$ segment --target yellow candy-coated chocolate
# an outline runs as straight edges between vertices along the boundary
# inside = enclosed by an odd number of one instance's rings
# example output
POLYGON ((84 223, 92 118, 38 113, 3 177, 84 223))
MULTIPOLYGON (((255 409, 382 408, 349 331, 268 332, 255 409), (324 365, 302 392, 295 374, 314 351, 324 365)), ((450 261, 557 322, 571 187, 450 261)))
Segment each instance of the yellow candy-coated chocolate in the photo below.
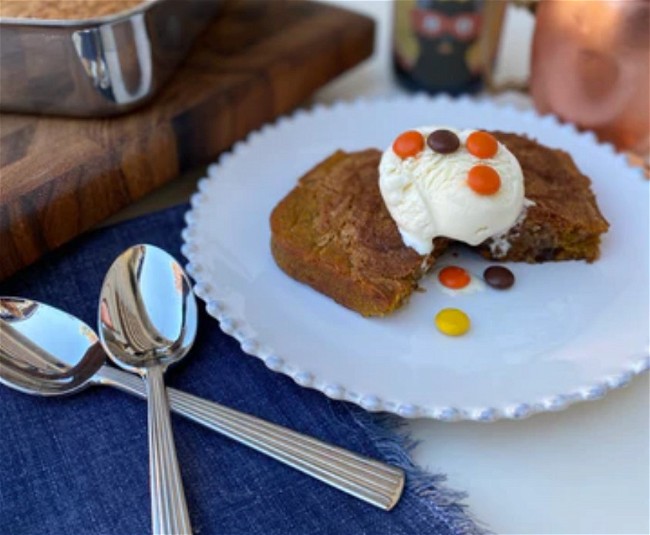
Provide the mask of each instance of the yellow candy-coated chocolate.
POLYGON ((467 314, 460 310, 455 308, 446 308, 439 311, 435 318, 435 323, 438 329, 443 333, 450 336, 459 336, 464 334, 469 330, 471 323, 467 314))

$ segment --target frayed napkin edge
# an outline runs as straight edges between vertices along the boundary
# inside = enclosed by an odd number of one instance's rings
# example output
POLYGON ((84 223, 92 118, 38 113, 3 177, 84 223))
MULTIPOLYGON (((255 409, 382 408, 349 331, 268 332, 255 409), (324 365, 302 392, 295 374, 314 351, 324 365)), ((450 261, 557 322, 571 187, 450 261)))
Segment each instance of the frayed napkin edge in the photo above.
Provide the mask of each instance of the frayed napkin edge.
POLYGON ((350 414, 357 425, 367 431, 379 455, 382 459, 403 469, 406 475, 405 492, 413 492, 435 516, 448 526, 451 532, 457 535, 492 535, 491 531, 479 521, 472 516, 463 500, 469 495, 465 492, 451 489, 446 485, 447 475, 431 473, 414 463, 410 455, 419 442, 405 431, 406 421, 398 416, 387 413, 371 413, 354 406, 349 406, 350 414))

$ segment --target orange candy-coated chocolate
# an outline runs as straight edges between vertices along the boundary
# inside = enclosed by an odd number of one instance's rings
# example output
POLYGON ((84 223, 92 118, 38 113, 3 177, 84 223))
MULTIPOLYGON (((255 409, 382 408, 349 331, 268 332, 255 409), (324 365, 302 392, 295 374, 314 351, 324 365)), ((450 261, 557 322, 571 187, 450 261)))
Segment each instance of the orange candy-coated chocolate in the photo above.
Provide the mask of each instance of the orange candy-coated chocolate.
POLYGON ((467 286, 471 282, 471 278, 468 272, 463 268, 456 266, 447 266, 438 272, 438 279, 442 285, 451 289, 461 289, 467 286))
POLYGON ((399 135, 395 140, 392 147, 394 152, 401 158, 405 159, 416 155, 423 150, 425 141, 423 135, 416 131, 412 130, 411 131, 407 131, 399 135))
POLYGON ((469 135, 466 141, 466 147, 469 153, 481 159, 485 159, 493 157, 498 152, 498 141, 490 134, 483 131, 476 131, 469 135))
POLYGON ((501 180, 497 171, 492 167, 485 165, 476 165, 469 170, 467 181, 468 186, 476 193, 480 195, 493 195, 499 191, 501 184, 501 180))

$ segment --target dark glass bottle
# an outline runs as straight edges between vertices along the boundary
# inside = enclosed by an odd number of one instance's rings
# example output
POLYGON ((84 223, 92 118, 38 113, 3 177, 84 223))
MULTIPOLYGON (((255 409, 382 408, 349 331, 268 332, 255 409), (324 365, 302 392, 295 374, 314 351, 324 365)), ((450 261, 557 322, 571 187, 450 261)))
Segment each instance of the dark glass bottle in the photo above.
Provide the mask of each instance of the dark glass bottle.
POLYGON ((409 90, 423 90, 433 94, 443 92, 453 95, 464 93, 474 93, 482 89, 492 69, 506 1, 499 0, 395 0, 394 6, 393 62, 394 71, 399 82, 409 90))

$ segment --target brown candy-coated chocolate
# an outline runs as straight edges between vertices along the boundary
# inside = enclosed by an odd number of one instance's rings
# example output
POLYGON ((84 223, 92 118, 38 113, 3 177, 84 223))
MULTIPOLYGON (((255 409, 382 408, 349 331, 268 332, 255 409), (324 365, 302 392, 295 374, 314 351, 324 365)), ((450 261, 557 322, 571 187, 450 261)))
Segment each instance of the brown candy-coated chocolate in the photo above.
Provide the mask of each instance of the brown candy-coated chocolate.
POLYGON ((486 283, 490 286, 497 289, 507 289, 513 286, 515 279, 514 274, 508 269, 502 266, 492 266, 485 269, 483 276, 486 283))
POLYGON ((454 152, 460 147, 460 140, 456 134, 446 129, 440 129, 431 132, 427 138, 427 145, 435 152, 443 154, 449 154, 454 152))

